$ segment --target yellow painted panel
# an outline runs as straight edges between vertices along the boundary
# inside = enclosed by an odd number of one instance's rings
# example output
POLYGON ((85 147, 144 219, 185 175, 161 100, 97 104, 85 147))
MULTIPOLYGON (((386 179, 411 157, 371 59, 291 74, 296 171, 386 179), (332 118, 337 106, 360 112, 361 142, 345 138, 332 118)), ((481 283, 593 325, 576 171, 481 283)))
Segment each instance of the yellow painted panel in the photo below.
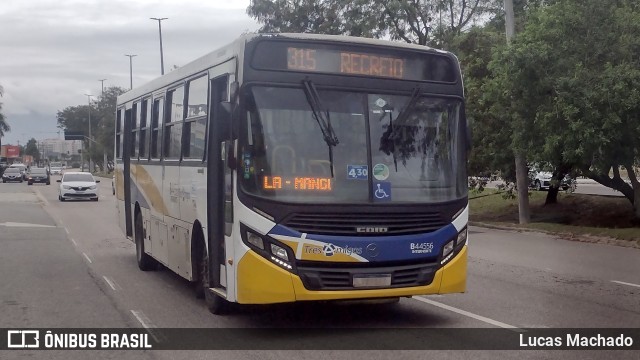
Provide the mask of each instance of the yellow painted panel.
POLYGON ((429 285, 412 287, 388 289, 357 290, 335 291, 318 291, 306 290, 299 276, 293 275, 292 278, 296 296, 296 300, 327 300, 350 299, 366 299, 390 297, 403 297, 417 295, 437 294, 439 291, 439 287, 442 277, 442 269, 437 271, 431 284, 429 285))
POLYGON ((150 201, 150 205, 157 211, 165 215, 168 215, 168 210, 163 199, 160 187, 156 185, 154 180, 142 165, 131 165, 132 178, 136 178, 138 187, 144 192, 146 198, 150 201))
POLYGON ((239 303, 252 304, 265 304, 272 303, 291 302, 295 301, 295 296, 292 284, 291 273, 270 262, 254 252, 250 250, 239 261, 237 267, 237 298, 239 303))
POLYGON ((444 266, 443 271, 442 282, 440 288, 440 294, 465 292, 466 288, 467 260, 468 257, 467 252, 467 245, 465 245, 461 251, 449 263, 444 266))
POLYGON ((262 304, 301 301, 353 299, 369 299, 391 297, 401 297, 417 295, 464 292, 466 287, 467 249, 466 245, 455 258, 443 268, 437 271, 430 285, 403 288, 360 290, 332 291, 319 291, 307 290, 299 277, 284 270, 252 251, 247 252, 243 258, 239 261, 237 273, 238 279, 238 302, 248 304, 262 304))
POLYGON ((299 244, 298 242, 287 240, 278 240, 281 242, 291 248, 295 255, 297 248, 299 244))

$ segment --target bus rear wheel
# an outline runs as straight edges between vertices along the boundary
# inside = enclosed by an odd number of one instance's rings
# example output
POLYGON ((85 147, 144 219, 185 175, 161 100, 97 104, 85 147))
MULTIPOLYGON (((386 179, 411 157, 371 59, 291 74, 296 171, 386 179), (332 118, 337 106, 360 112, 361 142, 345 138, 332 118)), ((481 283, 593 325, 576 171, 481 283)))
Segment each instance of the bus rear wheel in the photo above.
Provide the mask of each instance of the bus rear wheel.
POLYGON ((137 264, 140 270, 145 271, 149 271, 157 269, 157 262, 152 257, 145 253, 144 248, 144 234, 142 222, 142 217, 140 212, 138 212, 135 217, 135 231, 134 235, 135 239, 137 264))
POLYGON ((208 252, 205 248, 201 253, 201 256, 199 266, 199 283, 197 286, 201 287, 204 296, 206 307, 212 314, 219 315, 226 313, 228 309, 229 303, 223 298, 210 290, 209 271, 209 261, 208 252))

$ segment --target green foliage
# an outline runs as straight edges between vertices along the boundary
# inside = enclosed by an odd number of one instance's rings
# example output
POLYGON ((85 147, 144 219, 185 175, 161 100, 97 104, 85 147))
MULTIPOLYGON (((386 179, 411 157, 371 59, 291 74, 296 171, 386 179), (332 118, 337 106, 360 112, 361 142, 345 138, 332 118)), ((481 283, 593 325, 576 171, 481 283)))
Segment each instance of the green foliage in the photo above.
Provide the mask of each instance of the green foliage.
MULTIPOLYGON (((621 165, 633 174, 632 166, 640 160, 640 60, 637 55, 640 47, 640 13, 637 3, 628 1, 566 0, 530 11, 528 22, 511 46, 496 52, 489 68, 494 76, 485 85, 485 99, 491 103, 490 112, 494 117, 507 117, 504 128, 497 128, 501 134, 511 133, 511 149, 527 152, 529 161, 551 163, 555 168, 580 169, 582 173, 605 185, 620 191, 633 203, 640 193, 640 183, 631 176, 631 185, 624 183, 616 173, 621 165), (613 168, 614 178, 608 175, 613 168)), ((636 205, 636 212, 640 218, 640 206, 636 205)))
POLYGON ((505 131, 497 131, 504 128, 507 119, 503 116, 504 112, 495 115, 491 112, 492 98, 486 99, 489 95, 484 85, 492 74, 488 67, 494 52, 504 44, 504 34, 487 27, 474 27, 457 37, 451 45, 451 50, 458 56, 464 76, 466 103, 466 115, 472 129, 473 141, 473 148, 469 158, 469 173, 473 175, 479 175, 499 170, 503 178, 515 179, 515 173, 513 169, 513 153, 510 148, 511 134, 505 131))
POLYGON ((378 22, 375 5, 368 1, 358 0, 354 1, 336 0, 253 0, 247 9, 247 14, 263 25, 259 32, 284 32, 330 34, 336 35, 340 34, 369 37, 377 37, 381 34, 377 33, 378 22))
MULTIPOLYGON (((113 159, 114 147, 116 100, 117 96, 127 91, 119 87, 110 87, 105 89, 104 94, 98 98, 98 102, 94 102, 90 105, 80 105, 67 107, 64 110, 58 111, 57 116, 58 127, 67 131, 81 131, 85 136, 89 137, 89 122, 88 124, 89 110, 91 115, 91 134, 95 142, 92 142, 90 156, 93 161, 101 166, 103 161, 103 154, 106 153, 108 159, 113 159)), ((85 154, 89 152, 89 140, 85 140, 84 146, 85 154)))
POLYGON ((37 142, 35 138, 31 138, 27 143, 24 150, 24 154, 27 155, 33 156, 36 162, 39 162, 40 158, 40 153, 37 142))
MULTIPOLYGON (((0 146, 1 144, 1 139, 5 134, 5 133, 10 131, 10 127, 6 120, 5 116, 2 112, 2 102, 0 102, 0 146)), ((0 85, 0 97, 2 97, 4 92, 4 88, 0 85)))
POLYGON ((397 40, 424 45, 434 45, 445 49, 453 38, 475 21, 479 20, 488 13, 495 13, 497 0, 425 0, 421 1, 413 0, 253 0, 246 10, 249 15, 263 25, 259 32, 286 32, 346 35, 377 38, 386 37, 397 40))

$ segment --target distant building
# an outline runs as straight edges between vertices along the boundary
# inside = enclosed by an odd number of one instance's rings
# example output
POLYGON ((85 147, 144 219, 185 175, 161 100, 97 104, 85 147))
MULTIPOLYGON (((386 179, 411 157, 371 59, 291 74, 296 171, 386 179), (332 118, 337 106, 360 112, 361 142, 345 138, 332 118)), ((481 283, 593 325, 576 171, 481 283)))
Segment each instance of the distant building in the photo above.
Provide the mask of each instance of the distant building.
POLYGON ((77 140, 66 140, 55 138, 45 139, 39 141, 38 144, 41 153, 44 158, 56 157, 60 157, 70 155, 77 155, 80 148, 81 150, 81 141, 77 140))

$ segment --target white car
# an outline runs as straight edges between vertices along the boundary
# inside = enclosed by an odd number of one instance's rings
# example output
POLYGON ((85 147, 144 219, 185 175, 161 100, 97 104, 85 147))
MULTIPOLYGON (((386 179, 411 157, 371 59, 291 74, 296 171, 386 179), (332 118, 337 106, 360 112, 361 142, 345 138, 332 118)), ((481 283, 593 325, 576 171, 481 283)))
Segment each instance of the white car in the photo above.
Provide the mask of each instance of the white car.
POLYGON ((60 182, 59 191, 59 200, 64 201, 67 199, 90 199, 96 201, 99 199, 99 192, 97 184, 101 181, 94 179, 93 175, 87 172, 65 172, 60 180, 56 181, 60 182))
MULTIPOLYGON (((550 189, 553 173, 546 171, 540 171, 538 172, 534 172, 530 174, 532 182, 531 186, 537 190, 537 191, 546 190, 550 189)), ((570 187, 573 180, 567 175, 560 183, 560 188, 566 190, 570 187)))
POLYGON ((63 172, 63 168, 59 167, 51 167, 50 170, 50 174, 53 175, 61 175, 63 172))
POLYGON ((11 167, 8 168, 14 168, 19 170, 22 178, 22 180, 27 180, 27 166, 23 164, 19 163, 15 163, 9 166, 11 167))

